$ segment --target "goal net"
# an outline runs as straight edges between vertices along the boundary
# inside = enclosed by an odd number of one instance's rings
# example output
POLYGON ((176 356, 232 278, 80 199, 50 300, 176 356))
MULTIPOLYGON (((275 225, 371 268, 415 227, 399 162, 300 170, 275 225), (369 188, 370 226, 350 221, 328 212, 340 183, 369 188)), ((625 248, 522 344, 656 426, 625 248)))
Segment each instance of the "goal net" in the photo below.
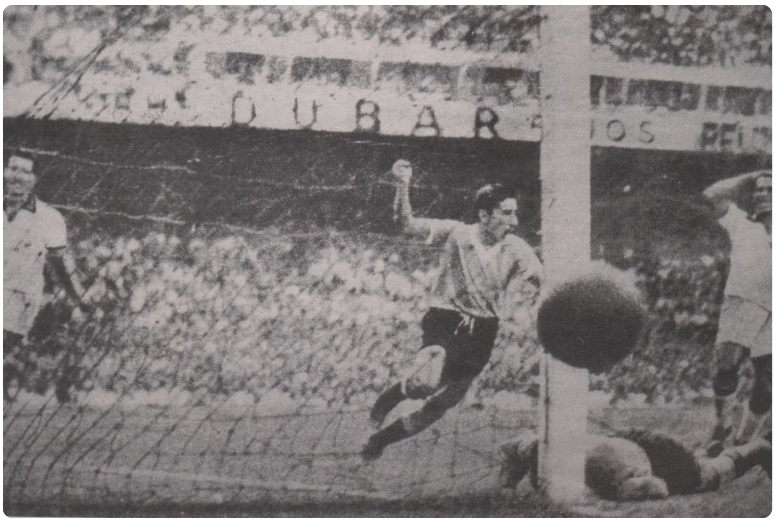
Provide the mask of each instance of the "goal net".
MULTIPOLYGON (((425 297, 437 269, 438 251, 418 241, 404 239, 390 230, 393 192, 387 170, 397 154, 416 156, 418 179, 412 195, 419 213, 466 219, 467 195, 494 173, 514 177, 507 167, 494 168, 492 156, 507 164, 524 153, 510 144, 510 153, 462 146, 454 159, 442 147, 418 150, 417 144, 361 141, 343 144, 329 137, 266 137, 253 133, 179 130, 143 137, 130 126, 99 127, 52 122, 29 122, 16 129, 5 153, 20 150, 35 157, 40 199, 54 203, 68 222, 69 246, 86 289, 90 312, 73 311, 54 277, 48 281, 48 299, 27 342, 5 360, 16 368, 4 410, 4 485, 6 505, 69 500, 97 503, 236 502, 270 498, 314 499, 335 496, 384 499, 477 492, 497 486, 498 444, 521 427, 534 428, 536 344, 527 307, 535 297, 535 289, 512 289, 509 296, 518 320, 505 325, 494 357, 461 406, 424 433, 390 449, 383 460, 364 466, 357 455, 369 434, 368 410, 378 394, 396 381, 419 348, 419 321, 427 307, 425 297)), ((528 189, 536 182, 527 175, 518 184, 528 189)))

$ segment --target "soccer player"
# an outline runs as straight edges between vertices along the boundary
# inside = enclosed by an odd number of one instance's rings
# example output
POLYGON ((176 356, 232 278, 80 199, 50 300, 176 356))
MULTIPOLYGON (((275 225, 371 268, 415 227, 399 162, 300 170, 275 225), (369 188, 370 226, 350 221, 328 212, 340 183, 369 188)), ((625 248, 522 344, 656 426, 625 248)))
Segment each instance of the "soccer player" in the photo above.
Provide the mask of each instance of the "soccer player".
POLYGON ((33 171, 33 159, 20 155, 11 155, 3 171, 4 221, 3 225, 4 263, 3 347, 4 351, 4 399, 9 399, 9 389, 13 382, 24 377, 11 361, 11 355, 21 347, 32 326, 42 301, 44 286, 44 266, 47 261, 64 287, 67 294, 75 304, 87 308, 82 300, 83 290, 75 273, 73 261, 65 254, 67 238, 65 222, 59 212, 36 197, 32 192, 37 179, 33 171))
POLYGON ((719 217, 719 222, 728 232, 731 243, 730 269, 725 289, 716 342, 716 366, 713 384, 715 394, 716 420, 708 455, 717 454, 723 447, 723 443, 733 430, 729 415, 731 395, 737 391, 739 368, 750 357, 755 371, 754 387, 742 420, 734 437, 735 443, 744 443, 749 437, 751 424, 754 433, 762 431, 761 426, 771 408, 772 341, 771 292, 772 258, 771 239, 772 183, 771 171, 763 170, 740 175, 719 181, 706 189, 703 193, 712 203, 719 217))
POLYGON ((428 387, 407 387, 407 380, 395 384, 382 393, 371 410, 371 420, 379 428, 391 410, 408 397, 424 400, 423 405, 417 410, 380 429, 370 437, 361 454, 365 460, 376 459, 388 445, 418 433, 442 417, 444 413, 462 400, 473 381, 489 361, 498 330, 503 295, 512 280, 518 278, 538 284, 542 273, 542 266, 530 246, 515 234, 518 223, 516 198, 514 194, 501 185, 493 184, 484 186, 476 193, 475 204, 478 223, 468 225, 457 221, 413 217, 409 196, 412 167, 407 160, 399 160, 393 165, 392 172, 396 181, 395 220, 405 234, 426 238, 429 244, 443 246, 440 255, 440 273, 430 294, 430 307, 422 320, 422 354, 429 348, 442 356, 431 361, 442 362, 439 379, 428 387))
MULTIPOLYGON (((711 458, 693 453, 690 449, 671 437, 651 431, 637 429, 619 433, 614 436, 589 436, 585 468, 585 483, 600 497, 617 501, 629 501, 664 498, 670 495, 713 491, 741 476, 758 465, 771 477, 772 457, 771 432, 767 439, 757 438, 748 443, 723 450, 718 456, 711 458)), ((538 439, 531 435, 518 438, 504 443, 500 449, 502 464, 500 475, 501 487, 513 488, 530 472, 534 487, 537 483, 538 439)))

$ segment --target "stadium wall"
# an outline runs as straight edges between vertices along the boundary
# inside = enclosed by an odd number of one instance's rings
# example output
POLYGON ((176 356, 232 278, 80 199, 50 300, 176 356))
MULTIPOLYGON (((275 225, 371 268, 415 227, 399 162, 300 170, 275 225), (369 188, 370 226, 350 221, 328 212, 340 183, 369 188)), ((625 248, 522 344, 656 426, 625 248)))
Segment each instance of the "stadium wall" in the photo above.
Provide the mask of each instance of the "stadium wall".
MULTIPOLYGON (((413 162, 419 175, 413 199, 419 214, 465 219, 463 199, 484 183, 499 182, 514 186, 522 194, 521 217, 525 234, 535 237, 540 228, 539 144, 496 140, 402 137, 299 131, 262 130, 236 126, 229 128, 175 127, 16 118, 4 118, 5 152, 20 148, 38 152, 37 163, 43 178, 38 189, 55 204, 97 206, 106 211, 171 218, 195 222, 218 221, 235 225, 264 226, 272 223, 278 213, 256 213, 256 198, 271 198, 272 190, 279 194, 296 189, 308 193, 334 188, 347 195, 344 200, 331 200, 329 194, 315 205, 298 193, 299 204, 281 210, 282 221, 311 225, 386 231, 391 196, 387 174, 394 159, 404 157, 413 162), (108 198, 98 192, 89 193, 92 200, 82 200, 83 187, 91 185, 95 176, 112 179, 102 190, 114 193, 108 198), (77 178, 58 161, 68 156, 82 159, 77 178), (185 202, 159 202, 155 196, 164 185, 185 202), (166 176, 149 175, 153 168, 169 166, 166 176), (242 182, 265 182, 248 192, 242 182)), ((592 165, 592 198, 598 205, 612 199, 646 193, 695 198, 705 186, 732 173, 770 166, 770 155, 671 151, 594 147, 592 165)))

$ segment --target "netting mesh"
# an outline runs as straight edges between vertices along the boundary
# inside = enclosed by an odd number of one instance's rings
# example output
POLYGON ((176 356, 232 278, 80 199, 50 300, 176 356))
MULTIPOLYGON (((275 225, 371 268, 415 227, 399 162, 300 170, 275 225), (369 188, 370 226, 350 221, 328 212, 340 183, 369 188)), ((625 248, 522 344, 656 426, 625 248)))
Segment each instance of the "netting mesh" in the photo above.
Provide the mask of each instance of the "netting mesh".
MULTIPOLYGON (((426 294, 437 272, 438 250, 395 233, 391 221, 393 190, 386 174, 396 157, 408 157, 416 166, 411 198, 419 215, 469 220, 467 196, 485 182, 502 181, 521 188, 520 218, 524 236, 537 245, 539 191, 537 146, 449 140, 381 139, 308 133, 259 132, 247 129, 169 129, 140 126, 6 120, 5 154, 20 150, 35 157, 39 196, 65 214, 70 249, 91 310, 74 310, 53 274, 47 278, 47 299, 26 342, 3 358, 15 371, 4 407, 4 489, 7 506, 44 501, 145 504, 358 498, 408 499, 485 491, 497 485, 499 443, 535 426, 537 349, 530 308, 537 290, 528 286, 508 289, 511 321, 503 321, 493 356, 463 402, 425 432, 388 448, 383 458, 366 466, 357 454, 369 434, 368 411, 379 393, 397 380, 419 347, 420 319, 427 308, 426 294)), ((667 211, 696 218, 694 229, 708 232, 690 237, 647 212, 637 215, 616 204, 593 209, 596 252, 635 272, 651 304, 653 324, 650 344, 605 374, 593 376, 592 389, 619 397, 643 393, 649 401, 690 400, 709 393, 711 349, 726 264, 726 245, 700 211, 663 202, 667 211), (673 260, 677 237, 692 256, 673 260), (658 249, 644 231, 658 230, 658 249)))
MULTIPOLYGON (((535 298, 535 289, 512 289, 513 309, 525 311, 520 321, 504 327, 493 362, 470 392, 465 408, 453 411, 433 429, 398 446, 388 460, 365 466, 357 455, 370 432, 367 411, 377 394, 396 381, 419 347, 419 320, 426 309, 425 296, 436 273, 437 249, 394 235, 390 224, 392 190, 384 175, 399 147, 393 144, 384 161, 373 151, 387 148, 384 143, 358 143, 353 157, 334 156, 313 138, 273 138, 288 145, 307 144, 303 158, 279 155, 277 144, 233 144, 219 155, 219 142, 202 141, 203 152, 191 155, 196 141, 183 137, 187 150, 120 142, 117 127, 97 138, 87 127, 76 136, 53 132, 46 138, 44 125, 34 133, 21 130, 6 142, 6 153, 20 150, 35 157, 39 195, 62 211, 68 225, 69 247, 87 292, 88 311, 75 310, 52 273, 47 280, 47 300, 26 342, 5 355, 5 364, 14 369, 4 410, 4 488, 7 504, 57 500, 137 503, 248 501, 268 498, 312 499, 344 495, 374 498, 408 498, 492 489, 497 473, 496 445, 519 423, 532 425, 536 349, 526 305, 535 298), (496 407, 516 398, 526 410, 520 417, 496 407), (361 166, 359 155, 373 158, 361 166)), ((483 156, 464 149, 458 157, 470 179, 453 188, 430 176, 418 184, 418 209, 433 214, 463 207, 467 188, 494 174, 470 169, 483 156)), ((450 163, 439 150, 436 162, 450 163)))
POLYGON ((110 502, 131 500, 136 503, 245 502, 267 497, 314 498, 339 495, 380 499, 456 494, 492 489, 497 476, 496 443, 517 427, 514 423, 483 412, 451 417, 432 432, 400 445, 376 465, 363 465, 353 451, 361 445, 364 413, 333 411, 314 413, 301 411, 275 416, 260 414, 256 407, 236 407, 227 403, 207 401, 208 406, 189 402, 161 407, 140 406, 120 403, 99 408, 67 406, 11 407, 6 420, 6 438, 20 442, 7 451, 5 467, 8 480, 6 499, 9 504, 31 501, 72 500, 110 502))

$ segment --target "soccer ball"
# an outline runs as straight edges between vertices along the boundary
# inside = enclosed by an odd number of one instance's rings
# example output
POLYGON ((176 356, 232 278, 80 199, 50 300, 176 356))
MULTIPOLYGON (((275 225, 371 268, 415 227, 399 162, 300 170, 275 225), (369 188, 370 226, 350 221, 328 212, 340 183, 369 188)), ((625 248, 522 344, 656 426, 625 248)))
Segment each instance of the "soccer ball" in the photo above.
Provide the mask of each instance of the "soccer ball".
POLYGON ((550 288, 542 298, 539 306, 537 322, 538 336, 545 350, 560 361, 572 366, 598 372, 627 356, 636 347, 646 327, 646 312, 634 283, 629 282, 617 269, 596 270, 572 277, 550 288))

